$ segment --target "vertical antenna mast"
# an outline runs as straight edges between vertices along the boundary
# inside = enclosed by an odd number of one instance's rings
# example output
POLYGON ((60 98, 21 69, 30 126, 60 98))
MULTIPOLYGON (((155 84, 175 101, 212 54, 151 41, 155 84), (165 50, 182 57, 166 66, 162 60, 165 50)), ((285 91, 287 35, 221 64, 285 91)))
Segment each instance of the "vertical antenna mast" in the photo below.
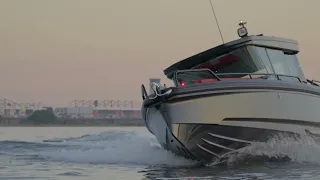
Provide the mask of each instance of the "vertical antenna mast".
POLYGON ((208 1, 210 2, 213 14, 218 27, 219 31, 223 44, 224 44, 224 40, 222 35, 218 21, 213 7, 211 0, 208 1))

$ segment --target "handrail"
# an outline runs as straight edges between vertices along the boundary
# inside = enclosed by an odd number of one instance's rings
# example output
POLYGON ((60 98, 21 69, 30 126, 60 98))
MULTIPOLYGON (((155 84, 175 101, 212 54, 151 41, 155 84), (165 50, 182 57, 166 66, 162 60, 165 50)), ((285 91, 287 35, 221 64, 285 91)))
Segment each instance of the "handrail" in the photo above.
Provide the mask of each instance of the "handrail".
POLYGON ((142 83, 141 88, 141 95, 143 100, 155 99, 159 97, 168 95, 172 92, 172 88, 168 88, 164 87, 162 89, 161 85, 153 82, 150 86, 151 86, 151 88, 154 93, 155 94, 150 94, 149 96, 146 90, 144 85, 142 83))
POLYGON ((315 80, 311 80, 307 79, 306 81, 313 85, 318 86, 320 86, 320 81, 315 80), (318 83, 319 83, 319 84, 318 85, 318 83))
POLYGON ((298 82, 303 82, 299 77, 290 75, 283 74, 269 73, 218 73, 220 74, 215 74, 219 76, 220 75, 249 75, 250 79, 252 79, 252 75, 257 76, 257 75, 270 76, 275 76, 278 80, 282 80, 280 79, 281 75, 283 77, 287 77, 296 78, 296 79, 300 81, 298 82))
POLYGON ((178 81, 178 75, 179 73, 188 72, 194 72, 207 71, 212 74, 214 78, 215 78, 219 81, 221 81, 221 80, 214 72, 209 69, 205 68, 201 69, 195 69, 179 70, 175 71, 173 75, 173 79, 175 86, 178 86, 179 82, 178 81))
POLYGON ((312 80, 312 82, 320 83, 320 81, 316 80, 312 80))
POLYGON ((156 99, 157 97, 166 96, 164 95, 169 95, 172 91, 172 89, 166 89, 162 88, 162 90, 160 84, 158 84, 154 82, 151 84, 151 88, 154 92, 154 96, 153 97, 149 97, 149 99, 156 99), (165 90, 167 91, 164 91, 165 90))
MULTIPOLYGON (((204 68, 205 69, 193 69, 181 70, 175 71, 173 75, 173 79, 175 86, 179 86, 178 77, 179 79, 178 75, 179 73, 190 72, 202 72, 206 71, 213 75, 213 78, 217 79, 217 81, 222 81, 222 79, 218 76, 227 75, 247 75, 251 78, 249 79, 253 79, 252 75, 253 76, 260 76, 258 75, 267 76, 273 76, 277 78, 277 80, 281 80, 280 77, 287 77, 296 78, 299 82, 303 83, 301 82, 305 82, 300 79, 300 78, 296 76, 283 74, 269 73, 219 73, 217 74, 212 71, 212 70, 204 68)), ((316 82, 315 80, 314 82, 316 82)))

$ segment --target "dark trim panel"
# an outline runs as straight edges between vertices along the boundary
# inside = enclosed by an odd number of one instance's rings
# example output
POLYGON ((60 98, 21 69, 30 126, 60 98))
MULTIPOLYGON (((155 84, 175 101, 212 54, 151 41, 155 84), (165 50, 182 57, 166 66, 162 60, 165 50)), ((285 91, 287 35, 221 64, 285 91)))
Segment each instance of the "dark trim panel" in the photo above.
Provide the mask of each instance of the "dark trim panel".
POLYGON ((196 93, 185 95, 177 95, 168 99, 166 102, 167 103, 174 103, 183 101, 192 100, 190 99, 204 98, 216 96, 220 96, 227 95, 236 94, 253 93, 262 92, 260 91, 241 91, 243 92, 236 91, 232 92, 228 91, 218 91, 214 92, 210 91, 212 92, 202 93, 196 93))
POLYGON ((253 118, 247 117, 249 118, 226 118, 222 120, 225 121, 235 121, 258 122, 272 123, 289 124, 294 125, 305 126, 320 127, 320 123, 316 122, 305 121, 301 120, 285 119, 280 119, 262 118, 253 118))

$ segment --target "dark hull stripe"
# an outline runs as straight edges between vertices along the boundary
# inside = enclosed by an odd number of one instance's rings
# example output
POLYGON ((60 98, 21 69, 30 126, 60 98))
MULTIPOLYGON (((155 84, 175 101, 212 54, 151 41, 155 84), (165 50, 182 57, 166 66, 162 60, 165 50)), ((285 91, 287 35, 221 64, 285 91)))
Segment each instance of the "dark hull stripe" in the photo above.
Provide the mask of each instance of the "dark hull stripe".
POLYGON ((316 122, 305 121, 299 120, 285 119, 281 119, 263 118, 226 118, 222 121, 240 121, 245 122, 243 121, 252 122, 257 122, 274 123, 289 124, 294 125, 305 126, 320 127, 320 123, 316 122))
POLYGON ((253 93, 263 92, 267 92, 265 91, 256 91, 258 90, 253 91, 247 90, 242 91, 238 91, 232 90, 234 91, 210 91, 199 93, 185 94, 181 95, 177 95, 172 97, 166 101, 164 102, 167 103, 174 103, 191 100, 193 99, 204 98, 216 96, 230 95, 235 94, 253 93))

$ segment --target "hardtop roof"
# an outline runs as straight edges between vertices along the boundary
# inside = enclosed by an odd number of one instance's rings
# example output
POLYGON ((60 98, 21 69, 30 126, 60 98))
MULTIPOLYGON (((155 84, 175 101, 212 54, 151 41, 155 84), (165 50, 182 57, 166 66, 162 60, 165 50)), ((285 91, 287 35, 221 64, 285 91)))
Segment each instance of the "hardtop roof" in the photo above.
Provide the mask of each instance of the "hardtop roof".
POLYGON ((174 72, 178 70, 189 69, 197 65, 208 61, 214 57, 217 57, 244 46, 250 45, 263 47, 282 50, 282 51, 289 52, 292 54, 297 54, 299 51, 298 42, 295 40, 285 38, 269 36, 247 36, 242 38, 228 42, 199 53, 173 64, 164 70, 164 74, 170 79, 172 78, 174 72))

